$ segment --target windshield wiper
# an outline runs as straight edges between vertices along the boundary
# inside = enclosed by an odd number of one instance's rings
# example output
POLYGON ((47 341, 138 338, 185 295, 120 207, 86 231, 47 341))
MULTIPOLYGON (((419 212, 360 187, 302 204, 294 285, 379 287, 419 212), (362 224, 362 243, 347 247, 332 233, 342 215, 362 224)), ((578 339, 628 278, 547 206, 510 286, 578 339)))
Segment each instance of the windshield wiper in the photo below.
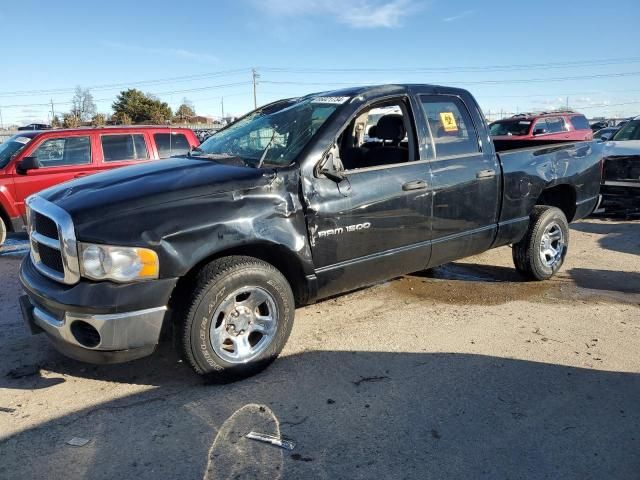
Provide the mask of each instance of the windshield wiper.
POLYGON ((277 131, 274 125, 273 133, 269 141, 262 154, 256 167, 256 168, 260 168, 263 166, 266 156, 273 144, 277 131))

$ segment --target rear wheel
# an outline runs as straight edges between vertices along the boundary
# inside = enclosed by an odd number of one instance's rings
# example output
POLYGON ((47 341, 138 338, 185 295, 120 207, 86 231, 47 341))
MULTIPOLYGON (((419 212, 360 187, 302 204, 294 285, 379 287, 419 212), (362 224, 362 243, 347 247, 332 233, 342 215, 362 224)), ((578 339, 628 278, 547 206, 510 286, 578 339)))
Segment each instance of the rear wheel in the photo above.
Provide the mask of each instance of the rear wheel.
POLYGON ((292 327, 294 315, 294 298, 290 287, 284 276, 272 265, 252 257, 232 256, 213 261, 202 269, 197 276, 188 311, 184 314, 182 326, 182 344, 184 355, 197 373, 210 376, 213 380, 230 381, 249 376, 267 367, 278 355, 286 343, 292 327))
POLYGON ((6 239, 7 231, 7 227, 5 223, 3 218, 0 216, 0 246, 3 245, 6 239))
POLYGON ((524 238, 519 242, 513 245, 512 253, 515 266, 519 272, 529 278, 536 280, 545 280, 550 278, 559 270, 563 263, 567 253, 569 242, 569 226, 565 215, 559 208, 547 206, 535 206, 530 218, 530 226, 524 238))

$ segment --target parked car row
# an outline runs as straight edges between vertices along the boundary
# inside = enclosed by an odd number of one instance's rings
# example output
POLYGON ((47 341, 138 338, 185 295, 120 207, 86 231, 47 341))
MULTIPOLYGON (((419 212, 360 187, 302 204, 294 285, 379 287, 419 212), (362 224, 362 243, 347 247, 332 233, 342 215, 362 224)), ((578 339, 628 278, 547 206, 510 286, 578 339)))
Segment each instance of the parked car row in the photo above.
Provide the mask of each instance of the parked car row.
POLYGON ((189 128, 146 127, 115 127, 25 131, 11 137, 0 145, 0 245, 4 242, 7 232, 21 231, 26 223, 25 200, 29 195, 66 181, 123 166, 186 154, 191 149, 201 144, 189 128))

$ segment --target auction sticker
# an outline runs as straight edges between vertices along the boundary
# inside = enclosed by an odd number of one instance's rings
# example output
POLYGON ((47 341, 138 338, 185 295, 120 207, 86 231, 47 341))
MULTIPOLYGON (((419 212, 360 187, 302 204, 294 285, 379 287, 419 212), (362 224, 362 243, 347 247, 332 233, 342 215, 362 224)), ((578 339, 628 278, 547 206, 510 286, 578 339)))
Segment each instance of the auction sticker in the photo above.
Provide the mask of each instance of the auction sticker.
POLYGON ((330 97, 317 97, 312 100, 311 103, 336 104, 342 104, 346 103, 349 99, 349 97, 343 96, 332 96, 330 97))
POLYGON ((27 137, 20 136, 15 138, 14 137, 13 141, 24 144, 27 144, 30 140, 31 142, 31 138, 27 137))
POLYGON ((445 131, 446 132, 451 132, 458 131, 458 128, 454 114, 451 112, 440 112, 440 118, 445 131))

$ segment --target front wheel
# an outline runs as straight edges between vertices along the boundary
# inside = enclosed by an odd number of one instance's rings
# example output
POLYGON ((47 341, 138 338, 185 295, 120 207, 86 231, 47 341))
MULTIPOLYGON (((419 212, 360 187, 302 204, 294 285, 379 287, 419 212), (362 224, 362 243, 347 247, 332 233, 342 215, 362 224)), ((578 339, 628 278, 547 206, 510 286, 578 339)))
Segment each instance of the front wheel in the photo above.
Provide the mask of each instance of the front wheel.
POLYGON ((559 270, 563 263, 567 253, 569 242, 569 226, 565 215, 559 208, 547 206, 535 206, 531 215, 529 229, 521 241, 513 245, 512 253, 515 266, 520 273, 533 280, 545 280, 550 278, 559 270))
POLYGON ((190 307, 184 316, 182 326, 182 344, 184 356, 198 374, 210 376, 213 380, 230 381, 249 376, 267 367, 278 355, 284 347, 291 331, 295 311, 293 294, 285 277, 272 265, 251 257, 233 256, 215 260, 203 268, 197 276, 194 289, 189 303, 190 307))
POLYGON ((0 217, 0 245, 1 247, 4 243, 6 239, 7 231, 7 227, 2 217, 0 217))

